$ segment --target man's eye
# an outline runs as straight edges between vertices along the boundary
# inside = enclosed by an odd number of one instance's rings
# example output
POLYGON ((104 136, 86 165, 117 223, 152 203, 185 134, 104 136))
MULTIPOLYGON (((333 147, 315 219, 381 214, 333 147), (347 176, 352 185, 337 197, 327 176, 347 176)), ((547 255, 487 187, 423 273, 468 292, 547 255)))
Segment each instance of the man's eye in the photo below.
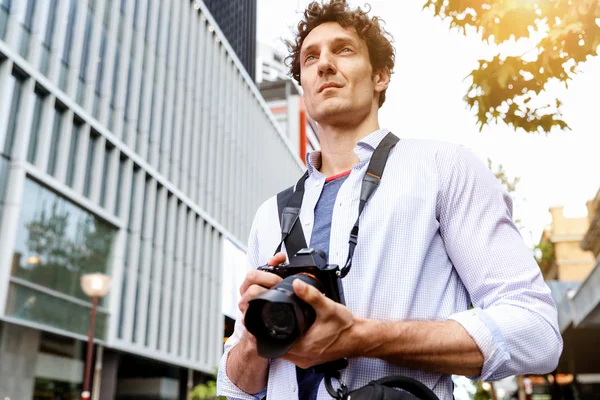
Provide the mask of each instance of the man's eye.
POLYGON ((344 48, 340 51, 343 52, 350 52, 353 51, 349 48, 344 48))
POLYGON ((305 62, 309 62, 313 60, 314 59, 316 58, 313 56, 308 56, 307 58, 306 56, 305 62))

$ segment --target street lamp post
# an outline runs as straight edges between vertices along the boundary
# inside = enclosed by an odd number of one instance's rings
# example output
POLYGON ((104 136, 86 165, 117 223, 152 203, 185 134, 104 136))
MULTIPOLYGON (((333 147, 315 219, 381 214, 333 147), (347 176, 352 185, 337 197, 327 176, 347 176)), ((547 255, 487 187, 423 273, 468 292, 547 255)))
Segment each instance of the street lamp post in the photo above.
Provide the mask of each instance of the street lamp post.
POLYGON ((92 298, 92 306, 90 314, 90 323, 88 337, 87 351, 84 382, 83 389, 81 396, 81 400, 89 400, 90 396, 90 386, 89 388, 92 360, 94 335, 96 312, 99 298, 105 296, 110 289, 111 280, 109 276, 99 273, 92 273, 81 276, 81 287, 84 293, 92 298))

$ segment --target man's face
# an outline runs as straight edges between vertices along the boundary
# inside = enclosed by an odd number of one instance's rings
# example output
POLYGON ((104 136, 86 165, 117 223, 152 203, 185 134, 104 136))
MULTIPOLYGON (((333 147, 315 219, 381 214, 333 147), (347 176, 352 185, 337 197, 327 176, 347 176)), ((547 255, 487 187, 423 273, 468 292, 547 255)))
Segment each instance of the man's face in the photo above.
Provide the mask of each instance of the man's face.
POLYGON ((301 85, 303 89, 305 105, 310 116, 320 124, 343 123, 353 123, 358 119, 364 118, 372 110, 376 95, 376 90, 381 91, 379 79, 374 76, 366 43, 361 39, 353 28, 346 29, 335 22, 327 22, 318 26, 310 32, 303 42, 300 54, 301 85))

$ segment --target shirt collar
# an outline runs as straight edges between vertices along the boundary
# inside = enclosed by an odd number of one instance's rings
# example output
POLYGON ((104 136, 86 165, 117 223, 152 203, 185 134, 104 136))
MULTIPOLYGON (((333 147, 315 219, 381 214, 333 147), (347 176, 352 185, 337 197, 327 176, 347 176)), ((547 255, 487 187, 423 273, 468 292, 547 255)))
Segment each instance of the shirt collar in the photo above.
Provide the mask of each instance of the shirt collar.
MULTIPOLYGON (((386 127, 373 132, 359 141, 354 149, 355 154, 359 157, 360 162, 368 161, 375 149, 383 139, 390 131, 386 127)), ((306 156, 306 164, 308 169, 309 175, 320 174, 319 170, 322 164, 321 153, 320 149, 315 151, 308 152, 306 156)))

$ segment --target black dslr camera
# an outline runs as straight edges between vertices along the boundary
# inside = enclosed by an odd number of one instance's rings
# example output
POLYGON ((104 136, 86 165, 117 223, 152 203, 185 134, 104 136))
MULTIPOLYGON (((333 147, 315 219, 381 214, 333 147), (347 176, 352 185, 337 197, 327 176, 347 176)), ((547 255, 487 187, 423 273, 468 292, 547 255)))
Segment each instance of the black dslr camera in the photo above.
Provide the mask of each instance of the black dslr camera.
POLYGON ((284 279, 267 291, 250 301, 245 316, 245 325, 248 331, 256 337, 258 354, 265 358, 275 358, 283 356, 310 327, 314 323, 316 316, 314 309, 296 296, 293 290, 292 283, 295 279, 299 279, 315 287, 329 298, 341 304, 345 304, 339 266, 327 264, 327 255, 322 251, 309 248, 298 251, 290 260, 289 264, 281 264, 275 267, 267 266, 261 266, 257 270, 275 273, 284 279))

